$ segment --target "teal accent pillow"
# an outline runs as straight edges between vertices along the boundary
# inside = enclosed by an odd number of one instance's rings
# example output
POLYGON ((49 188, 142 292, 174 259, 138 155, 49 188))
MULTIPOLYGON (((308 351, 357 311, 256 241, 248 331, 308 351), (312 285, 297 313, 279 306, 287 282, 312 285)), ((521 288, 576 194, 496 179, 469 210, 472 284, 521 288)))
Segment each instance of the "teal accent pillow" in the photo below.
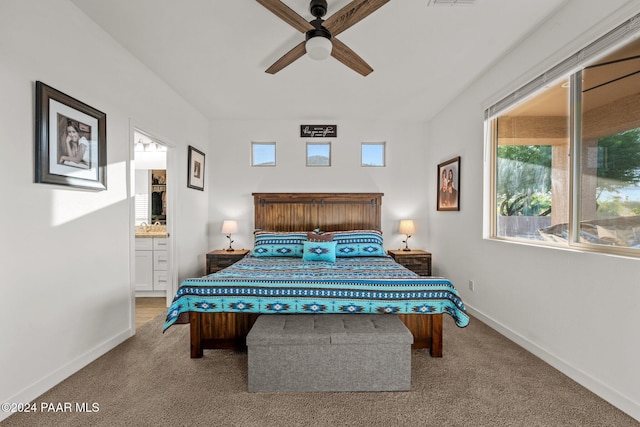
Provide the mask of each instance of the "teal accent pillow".
POLYGON ((336 250, 336 256, 341 257, 381 256, 387 256, 383 247, 383 240, 381 232, 374 230, 356 230, 352 231, 341 231, 333 233, 333 240, 337 243, 336 250))
POLYGON ((303 253, 303 243, 307 238, 307 232, 255 232, 254 247, 250 255, 257 256, 284 257, 302 257, 303 253))
POLYGON ((303 256, 303 261, 315 261, 336 262, 336 242, 332 241, 324 242, 317 242, 305 241, 303 245, 304 249, 303 256))

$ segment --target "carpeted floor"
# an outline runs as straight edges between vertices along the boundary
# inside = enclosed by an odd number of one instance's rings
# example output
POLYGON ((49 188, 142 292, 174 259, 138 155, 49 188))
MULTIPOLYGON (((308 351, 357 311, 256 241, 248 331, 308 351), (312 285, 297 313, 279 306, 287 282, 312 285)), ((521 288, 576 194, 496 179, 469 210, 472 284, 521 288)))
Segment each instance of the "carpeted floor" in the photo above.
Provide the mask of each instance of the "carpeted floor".
POLYGON ((188 325, 175 325, 162 335, 163 314, 140 328, 135 336, 35 400, 39 412, 15 414, 3 422, 3 426, 171 426, 192 425, 225 426, 382 426, 390 425, 423 426, 639 426, 636 421, 475 319, 464 329, 457 328, 449 317, 444 318, 444 358, 430 358, 426 350, 414 350, 412 354, 412 388, 410 392, 378 393, 290 393, 276 394, 247 392, 247 353, 224 350, 206 350, 203 359, 190 359, 188 325), (69 403, 74 407, 71 412, 44 413, 40 410, 42 403, 55 405, 69 403), (76 402, 99 411, 76 413, 76 402))

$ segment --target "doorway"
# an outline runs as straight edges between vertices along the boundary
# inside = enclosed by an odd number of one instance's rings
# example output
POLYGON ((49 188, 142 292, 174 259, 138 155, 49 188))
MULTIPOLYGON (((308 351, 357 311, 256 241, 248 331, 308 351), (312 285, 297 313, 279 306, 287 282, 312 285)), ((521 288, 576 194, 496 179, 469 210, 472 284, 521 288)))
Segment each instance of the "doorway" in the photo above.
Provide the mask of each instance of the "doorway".
MULTIPOLYGON (((172 158, 172 146, 144 131, 134 129, 133 136, 132 199, 133 246, 132 265, 133 296, 137 302, 144 298, 164 299, 169 304, 175 291, 175 276, 173 270, 173 225, 175 221, 173 205, 175 199, 173 187, 172 158)), ((133 304, 134 318, 138 317, 135 308, 137 304, 133 304)))

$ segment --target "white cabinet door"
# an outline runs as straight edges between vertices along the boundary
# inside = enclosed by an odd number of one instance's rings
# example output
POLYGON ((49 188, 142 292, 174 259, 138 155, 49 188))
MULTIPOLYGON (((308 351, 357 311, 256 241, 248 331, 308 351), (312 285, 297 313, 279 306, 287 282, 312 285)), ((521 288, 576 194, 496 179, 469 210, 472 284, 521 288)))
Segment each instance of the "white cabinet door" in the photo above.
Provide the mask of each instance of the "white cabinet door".
POLYGON ((153 290, 154 279, 153 276, 153 251, 135 251, 136 259, 135 267, 136 285, 136 291, 147 290, 153 290))

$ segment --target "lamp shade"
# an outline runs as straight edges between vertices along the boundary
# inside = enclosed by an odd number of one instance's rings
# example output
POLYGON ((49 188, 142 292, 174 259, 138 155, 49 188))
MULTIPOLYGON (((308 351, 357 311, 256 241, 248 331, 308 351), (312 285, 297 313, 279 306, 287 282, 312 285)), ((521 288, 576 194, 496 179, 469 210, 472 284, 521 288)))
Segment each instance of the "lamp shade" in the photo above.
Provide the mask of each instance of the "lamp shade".
POLYGON ((308 55, 311 59, 318 60, 322 60, 327 59, 330 55, 332 51, 332 44, 331 40, 323 36, 316 36, 310 38, 306 41, 305 48, 308 55))
POLYGON ((237 221, 233 220, 224 220, 223 223, 221 231, 222 234, 233 234, 237 233, 238 229, 238 225, 237 221))
POLYGON ((399 232, 400 234, 411 235, 415 233, 415 225, 413 220, 408 219, 406 220, 401 220, 399 226, 399 232))

